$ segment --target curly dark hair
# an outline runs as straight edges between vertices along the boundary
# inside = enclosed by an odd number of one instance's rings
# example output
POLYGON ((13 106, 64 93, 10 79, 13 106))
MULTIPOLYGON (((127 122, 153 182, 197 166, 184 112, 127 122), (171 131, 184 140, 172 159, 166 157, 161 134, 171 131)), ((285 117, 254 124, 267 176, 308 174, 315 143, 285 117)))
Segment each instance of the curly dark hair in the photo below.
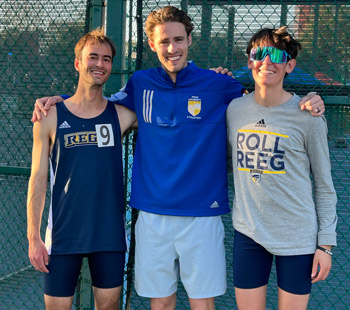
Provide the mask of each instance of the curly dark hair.
POLYGON ((290 55, 292 59, 296 59, 298 52, 302 48, 301 44, 288 33, 286 29, 288 27, 284 26, 277 29, 264 28, 254 34, 250 40, 246 49, 246 53, 249 55, 252 48, 259 46, 262 44, 270 43, 279 49, 284 50, 290 55))

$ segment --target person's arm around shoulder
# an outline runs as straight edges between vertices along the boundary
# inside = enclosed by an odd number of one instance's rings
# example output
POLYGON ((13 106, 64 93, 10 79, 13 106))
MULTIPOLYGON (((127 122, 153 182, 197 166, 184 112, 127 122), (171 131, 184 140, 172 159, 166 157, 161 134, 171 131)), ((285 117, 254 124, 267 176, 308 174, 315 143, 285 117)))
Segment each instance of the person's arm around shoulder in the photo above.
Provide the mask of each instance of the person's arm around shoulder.
POLYGON ((126 107, 121 105, 115 104, 116 112, 117 110, 119 120, 122 138, 123 138, 128 130, 131 129, 137 128, 138 124, 137 120, 136 113, 132 111, 126 107))
MULTIPOLYGON (((324 102, 320 95, 319 95, 315 92, 311 92, 307 94, 307 95, 303 97, 299 103, 300 109, 303 110, 309 111, 309 113, 313 116, 321 116, 325 111, 325 107, 324 102)), ((210 68, 210 71, 211 70, 218 74, 219 73, 223 75, 226 75, 235 79, 232 72, 227 69, 220 66, 216 68, 210 68)), ((244 91, 244 95, 245 94, 249 93, 246 91, 244 91)))
POLYGON ((211 68, 208 70, 211 70, 218 74, 219 73, 223 75, 227 75, 234 78, 232 71, 228 71, 230 70, 227 68, 225 68, 221 66, 215 68, 211 68))
POLYGON ((48 265, 48 253, 44 243, 41 238, 40 234, 40 230, 45 200, 48 178, 48 168, 49 156, 53 141, 56 129, 57 118, 56 109, 52 108, 48 114, 48 116, 41 121, 34 123, 33 130, 33 138, 32 161, 31 174, 28 187, 27 208, 27 236, 29 244, 29 249, 28 253, 31 264, 39 271, 48 273, 49 272, 46 266, 48 265))
POLYGON ((55 104, 61 101, 65 99, 64 98, 60 96, 53 96, 51 97, 44 97, 37 99, 36 100, 33 111, 31 121, 34 123, 41 120, 42 119, 42 115, 47 116, 48 112, 52 106, 57 105, 55 104))
POLYGON ((127 108, 132 111, 135 111, 134 100, 134 80, 137 75, 138 72, 135 72, 133 75, 120 91, 112 95, 108 98, 107 97, 108 100, 113 102, 116 104, 121 105, 127 108))
POLYGON ((325 111, 325 107, 323 99, 315 92, 311 92, 306 95, 307 96, 302 97, 300 102, 299 103, 301 111, 305 110, 309 111, 312 116, 321 116, 325 111))

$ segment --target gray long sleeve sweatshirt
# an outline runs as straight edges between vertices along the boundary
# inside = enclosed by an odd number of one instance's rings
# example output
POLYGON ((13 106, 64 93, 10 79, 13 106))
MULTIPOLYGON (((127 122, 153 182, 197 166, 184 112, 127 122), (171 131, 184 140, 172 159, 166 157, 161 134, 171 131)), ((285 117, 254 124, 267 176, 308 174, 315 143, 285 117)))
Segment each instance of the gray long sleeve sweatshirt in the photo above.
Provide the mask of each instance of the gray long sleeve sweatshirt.
POLYGON ((232 161, 235 191, 235 195, 232 213, 233 225, 235 229, 251 238, 264 247, 270 252, 277 255, 298 255, 314 253, 316 245, 336 245, 336 225, 337 221, 336 208, 337 199, 332 181, 327 138, 327 126, 324 117, 313 117, 308 112, 300 111, 299 104, 300 98, 295 95, 287 102, 279 106, 273 107, 264 107, 255 102, 253 93, 243 97, 233 100, 227 109, 227 119, 229 146, 229 150, 232 154, 232 161), (309 178, 312 174, 313 182, 309 178))

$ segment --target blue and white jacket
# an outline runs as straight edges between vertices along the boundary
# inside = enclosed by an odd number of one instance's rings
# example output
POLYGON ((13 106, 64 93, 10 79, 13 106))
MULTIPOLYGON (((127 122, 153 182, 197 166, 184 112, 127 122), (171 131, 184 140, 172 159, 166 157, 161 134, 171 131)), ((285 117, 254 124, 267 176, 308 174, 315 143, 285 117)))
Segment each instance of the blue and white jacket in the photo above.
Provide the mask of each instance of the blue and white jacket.
POLYGON ((176 83, 173 83, 163 68, 159 67, 135 72, 122 91, 112 96, 111 100, 117 100, 123 105, 136 112, 138 120, 138 133, 133 165, 131 198, 130 205, 135 208, 148 212, 157 214, 183 216, 215 216, 230 212, 228 201, 226 155, 226 131, 225 118, 226 108, 232 99, 242 96, 244 89, 238 81, 226 75, 217 74, 212 71, 198 68, 194 63, 189 62, 187 66, 177 73, 176 83))

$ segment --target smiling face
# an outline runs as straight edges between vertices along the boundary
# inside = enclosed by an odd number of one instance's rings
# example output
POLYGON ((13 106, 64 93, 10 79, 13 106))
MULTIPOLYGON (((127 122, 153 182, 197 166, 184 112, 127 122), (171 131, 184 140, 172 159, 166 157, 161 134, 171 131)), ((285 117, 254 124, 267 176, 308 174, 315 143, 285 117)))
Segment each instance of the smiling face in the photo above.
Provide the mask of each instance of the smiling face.
POLYGON ((182 23, 178 22, 166 22, 166 23, 155 26, 152 39, 153 40, 149 39, 149 44, 152 51, 156 52, 160 62, 161 62, 162 66, 169 76, 173 82, 175 82, 177 73, 182 69, 187 66, 188 49, 192 42, 191 35, 187 36, 185 27, 182 23))
MULTIPOLYGON (((275 63, 271 62, 270 56, 268 54, 263 61, 253 61, 248 58, 248 68, 252 69, 252 74, 256 85, 260 87, 278 87, 283 88, 283 81, 286 73, 290 73, 293 71, 296 64, 296 60, 294 59, 289 60, 287 63, 275 63)), ((263 47, 274 46, 274 44, 267 42, 263 42, 258 46, 263 47)))
POLYGON ((75 58, 75 68, 79 73, 79 82, 83 81, 84 82, 92 86, 102 86, 106 82, 109 77, 111 73, 112 67, 112 52, 111 48, 108 44, 104 43, 100 44, 93 44, 88 42, 84 47, 82 51, 80 59, 75 58))

